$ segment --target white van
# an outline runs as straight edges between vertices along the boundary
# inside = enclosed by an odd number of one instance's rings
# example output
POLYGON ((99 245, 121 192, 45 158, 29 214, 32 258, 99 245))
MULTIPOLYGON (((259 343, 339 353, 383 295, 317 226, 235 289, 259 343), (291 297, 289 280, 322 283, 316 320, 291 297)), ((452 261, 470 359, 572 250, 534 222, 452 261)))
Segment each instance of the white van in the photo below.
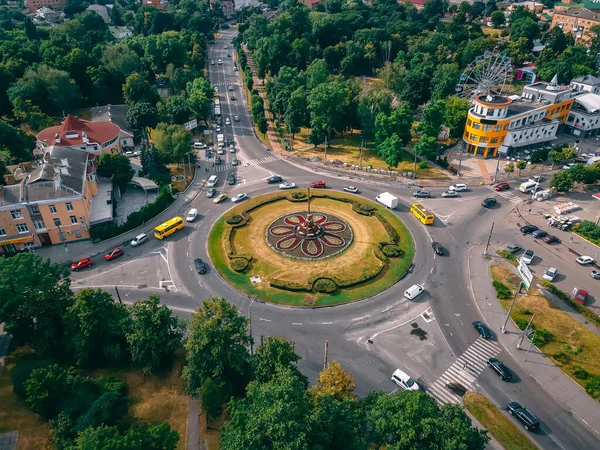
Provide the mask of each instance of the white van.
POLYGON ((215 175, 211 175, 207 182, 207 187, 211 188, 216 186, 216 185, 218 181, 218 177, 215 175))
POLYGON ((525 182, 520 185, 519 190, 524 193, 530 193, 534 191, 537 187, 538 183, 534 181, 529 181, 525 182))
POLYGON ((415 298, 424 291, 424 287, 421 285, 415 284, 409 288, 404 292, 404 296, 410 300, 412 300, 415 298))
POLYGON ((142 233, 138 235, 130 242, 130 244, 132 247, 136 247, 142 244, 143 243, 148 241, 148 238, 146 234, 144 233, 142 233))
POLYGON ((205 148, 207 146, 204 144, 199 142, 195 142, 193 145, 194 149, 198 149, 197 150, 205 148))

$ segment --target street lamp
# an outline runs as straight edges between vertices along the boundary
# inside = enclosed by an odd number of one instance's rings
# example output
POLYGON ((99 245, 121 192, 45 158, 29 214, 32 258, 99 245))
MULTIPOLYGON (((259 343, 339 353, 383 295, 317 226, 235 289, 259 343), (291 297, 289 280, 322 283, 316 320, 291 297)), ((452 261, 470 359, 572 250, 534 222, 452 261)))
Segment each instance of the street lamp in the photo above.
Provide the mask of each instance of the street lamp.
POLYGON ((252 305, 256 299, 256 296, 254 296, 251 301, 248 307, 248 311, 247 316, 249 320, 249 334, 251 339, 250 343, 251 349, 251 355, 253 355, 253 345, 252 328, 252 324, 251 309, 252 305))

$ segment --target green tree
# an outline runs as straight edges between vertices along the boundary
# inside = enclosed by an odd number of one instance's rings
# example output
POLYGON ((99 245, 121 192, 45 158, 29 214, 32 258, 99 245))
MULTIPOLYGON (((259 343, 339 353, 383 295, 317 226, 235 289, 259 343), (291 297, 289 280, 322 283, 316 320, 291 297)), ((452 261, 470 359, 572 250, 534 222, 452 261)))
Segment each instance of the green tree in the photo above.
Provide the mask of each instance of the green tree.
POLYGON ((123 94, 125 101, 130 107, 139 102, 145 102, 154 105, 159 101, 159 97, 157 89, 155 85, 151 84, 138 73, 133 73, 127 77, 123 86, 123 94))
POLYGON ((376 115, 374 125, 375 141, 378 145, 394 134, 396 134, 400 140, 401 145, 405 146, 411 141, 411 129, 413 116, 409 106, 407 103, 401 103, 398 107, 393 110, 389 116, 382 112, 376 115))
POLYGON ((214 93, 213 89, 209 81, 204 78, 195 78, 192 83, 188 83, 186 89, 188 105, 193 114, 198 118, 202 119, 206 124, 209 121, 211 112, 212 101, 214 93))
POLYGON ((187 351, 187 364, 183 372, 183 378, 186 384, 186 391, 191 394, 195 394, 207 378, 212 378, 217 385, 222 388, 226 387, 243 388, 249 374, 249 355, 247 347, 253 340, 247 333, 248 319, 239 315, 237 309, 225 299, 214 298, 206 299, 193 315, 188 337, 185 347, 187 351))
POLYGON ((75 440, 75 450, 104 450, 108 449, 131 450, 175 450, 179 439, 177 431, 171 430, 168 424, 164 423, 159 425, 151 425, 143 426, 135 425, 121 433, 117 427, 113 426, 103 426, 96 428, 89 428, 80 433, 75 440))
POLYGON ((140 68, 140 59, 137 53, 126 44, 109 44, 104 50, 102 57, 102 61, 105 68, 112 72, 118 74, 121 79, 124 80, 140 68))
POLYGON ((12 126, 0 118, 0 151, 7 151, 11 159, 15 162, 30 161, 32 157, 32 152, 35 146, 35 137, 27 134, 18 128, 12 126))
POLYGON ((450 136, 453 137, 458 138, 462 137, 467 118, 468 112, 470 108, 470 101, 467 99, 463 99, 456 96, 449 96, 445 102, 445 123, 450 130, 450 136))
POLYGON ((549 184, 551 187, 555 187, 559 192, 566 192, 570 190, 573 186, 573 179, 571 175, 568 171, 562 171, 554 174, 549 184))
POLYGON ((67 397, 71 395, 71 389, 74 383, 75 377, 72 371, 64 369, 56 364, 35 369, 28 378, 25 383, 25 401, 29 408, 36 413, 47 419, 54 417, 58 414, 67 397))
POLYGON ((594 184, 600 179, 600 165, 585 165, 584 169, 584 173, 582 178, 582 182, 589 185, 594 184))
POLYGON ((0 322, 5 322, 5 330, 13 336, 21 345, 29 343, 40 355, 46 355, 58 352, 62 346, 65 327, 63 317, 73 302, 73 296, 70 286, 69 271, 61 264, 52 264, 49 259, 44 260, 39 256, 28 253, 20 253, 11 258, 0 258, 0 322))
POLYGON ((129 309, 131 321, 126 333, 126 339, 130 349, 133 362, 141 365, 144 373, 150 373, 158 368, 182 346, 182 327, 178 320, 167 306, 160 304, 160 297, 156 295, 151 295, 148 300, 135 302, 129 309))
POLYGON ((509 162, 504 168, 503 170, 507 173, 513 173, 515 169, 515 165, 513 162, 509 162))
POLYGON ((413 150, 416 154, 422 158, 427 159, 434 159, 437 154, 437 137, 430 136, 423 134, 419 139, 413 146, 413 150))
POLYGON ((315 59, 307 68, 305 72, 306 78, 306 87, 308 91, 310 91, 315 88, 319 85, 324 83, 328 80, 330 75, 329 70, 327 64, 324 59, 315 59))
POLYGON ((164 160, 166 161, 179 163, 184 160, 185 155, 190 151, 190 133, 184 126, 176 124, 171 125, 163 123, 159 123, 152 134, 155 147, 161 154, 164 160))
POLYGON ((368 448, 365 437, 365 416, 360 404, 349 398, 336 399, 330 395, 324 395, 316 399, 314 409, 313 415, 311 419, 314 448, 320 448, 334 450, 361 450, 368 448))
POLYGON ((117 363, 125 356, 127 349, 125 334, 129 318, 126 308, 121 304, 115 302, 110 294, 99 289, 95 290, 87 288, 77 292, 74 297, 74 303, 67 309, 64 320, 66 324, 65 343, 65 350, 72 355, 75 364, 82 366, 99 365, 105 363, 117 363))
POLYGON ((574 160, 577 156, 577 150, 573 147, 569 146, 562 149, 562 156, 565 161, 570 162, 574 160))
POLYGON ((454 405, 449 405, 439 408, 433 398, 422 392, 408 391, 401 391, 391 395, 384 392, 371 392, 362 403, 366 416, 366 427, 368 431, 368 441, 374 444, 377 448, 400 449, 398 448, 443 449, 455 448, 484 449, 489 440, 487 431, 478 429, 472 425, 470 420, 461 407, 454 405))
POLYGON ((344 84, 338 81, 334 81, 320 84, 311 91, 308 107, 310 114, 311 127, 321 129, 325 132, 327 139, 327 145, 329 145, 331 138, 331 132, 334 128, 339 131, 343 131, 345 127, 342 120, 348 101, 344 84))
POLYGON ((301 127, 307 125, 308 121, 307 113, 308 103, 307 97, 305 89, 301 86, 294 90, 289 98, 285 112, 285 125, 288 132, 291 133, 293 142, 294 135, 301 130, 301 127))
POLYGON ((329 396, 336 400, 351 399, 355 397, 354 392, 356 384, 352 373, 346 372, 342 369, 340 363, 336 361, 327 363, 327 367, 320 372, 318 378, 318 384, 312 386, 309 390, 316 400, 324 396, 329 396))
POLYGON ((516 166, 516 167, 518 170, 518 176, 522 175, 521 174, 521 171, 525 169, 527 166, 527 162, 524 160, 518 160, 516 166))
POLYGON ((158 123, 158 111, 153 105, 147 102, 140 102, 128 107, 126 114, 126 122, 133 130, 144 130, 147 128, 155 128, 158 123))
POLYGON ((161 99, 157 105, 158 114, 161 122, 178 124, 182 125, 189 121, 191 112, 185 95, 172 95, 165 99, 161 99))
POLYGON ((492 24, 495 28, 499 28, 503 25, 504 25, 506 20, 505 18, 504 11, 498 10, 496 10, 490 15, 492 24))
POLYGON ((260 133, 264 134, 265 136, 268 129, 268 123, 265 117, 264 116, 260 116, 256 121, 256 125, 260 133))
POLYGON ((199 397, 203 408, 209 418, 214 419, 220 415, 222 411, 222 406, 225 400, 223 389, 216 384, 211 378, 207 378, 202 385, 199 391, 199 397))
POLYGON ((385 139, 382 143, 377 146, 377 150, 378 154, 385 163, 390 167, 397 167, 402 160, 403 148, 402 144, 398 135, 394 133, 391 137, 385 139))
POLYGON ((24 101, 19 97, 14 99, 13 115, 22 123, 26 124, 34 131, 38 132, 45 128, 52 126, 54 123, 50 116, 42 112, 39 106, 32 104, 31 100, 24 101))
POLYGON ((275 377, 266 383, 252 382, 248 385, 246 398, 238 401, 232 400, 229 406, 231 413, 231 421, 223 427, 221 438, 221 450, 258 450, 282 448, 290 450, 308 450, 311 431, 311 423, 310 418, 312 407, 309 396, 305 388, 305 384, 288 369, 280 369, 275 377))
POLYGON ((586 165, 579 163, 571 167, 568 171, 572 178, 574 183, 582 183, 586 180, 586 176, 587 174, 585 169, 586 165))
POLYGON ((417 132, 428 135, 437 137, 441 131, 442 126, 445 120, 445 103, 441 101, 430 101, 424 109, 420 123, 414 128, 417 132))
POLYGON ((562 152, 560 151, 554 150, 549 153, 548 157, 551 162, 552 162, 552 166, 551 169, 554 169, 554 165, 561 162, 562 161, 564 157, 562 152))
POLYGON ((294 344, 283 338, 270 336, 265 339, 252 358, 253 378, 260 383, 265 383, 272 379, 276 374, 279 368, 288 368, 308 385, 308 381, 298 370, 295 365, 301 358, 295 353, 294 344))
POLYGON ((125 155, 118 153, 113 154, 109 153, 104 153, 99 156, 98 160, 97 175, 108 178, 112 178, 114 182, 118 185, 121 191, 124 191, 127 185, 133 177, 134 171, 131 166, 131 163, 125 155))
POLYGON ((432 100, 442 100, 454 94, 456 89, 456 85, 459 81, 461 74, 458 64, 454 63, 443 64, 434 72, 431 83, 432 87, 432 100))

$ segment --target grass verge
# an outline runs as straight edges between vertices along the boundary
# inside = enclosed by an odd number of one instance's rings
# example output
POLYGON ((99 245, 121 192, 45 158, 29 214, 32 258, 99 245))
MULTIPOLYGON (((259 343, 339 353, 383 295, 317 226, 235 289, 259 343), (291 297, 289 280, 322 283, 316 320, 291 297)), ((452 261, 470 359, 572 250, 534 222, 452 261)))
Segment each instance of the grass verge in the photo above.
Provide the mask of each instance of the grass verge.
POLYGON ((479 393, 473 392, 468 392, 463 399, 464 406, 499 443, 503 446, 505 450, 534 450, 538 449, 521 430, 492 403, 486 397, 479 393))
MULTIPOLYGON (((597 379, 600 370, 598 364, 600 357, 600 337, 594 333, 583 324, 576 320, 567 312, 556 306, 543 295, 536 287, 532 286, 528 293, 518 296, 511 314, 513 321, 518 324, 526 324, 531 319, 531 315, 535 314, 533 325, 539 330, 547 330, 551 335, 546 341, 544 345, 538 345, 539 349, 563 371, 575 381, 587 390, 590 395, 600 401, 600 397, 596 396, 589 390, 591 382, 597 379)), ((517 289, 520 281, 517 275, 501 265, 494 265, 489 268, 493 280, 500 282, 510 288, 512 292, 517 289)), ((508 310, 512 297, 511 299, 499 300, 504 310, 508 310)))

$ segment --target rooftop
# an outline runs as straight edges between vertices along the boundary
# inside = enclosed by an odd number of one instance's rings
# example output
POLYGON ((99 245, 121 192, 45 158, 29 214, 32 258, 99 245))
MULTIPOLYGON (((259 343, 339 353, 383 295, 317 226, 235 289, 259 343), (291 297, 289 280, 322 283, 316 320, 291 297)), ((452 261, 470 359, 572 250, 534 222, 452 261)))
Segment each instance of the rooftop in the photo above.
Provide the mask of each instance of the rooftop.
POLYGON ((65 119, 61 125, 47 128, 38 133, 37 137, 38 141, 47 143, 48 145, 69 146, 75 146, 97 144, 102 144, 107 142, 114 138, 118 137, 120 129, 116 124, 109 122, 91 122, 83 120, 69 114, 65 119))
MULTIPOLYGON (((600 95, 593 93, 586 93, 575 97, 575 102, 582 106, 587 112, 592 114, 600 111, 600 95)), ((578 107, 573 110, 579 109, 578 107)))
POLYGON ((572 82, 575 82, 593 86, 600 85, 600 79, 592 75, 585 75, 585 76, 577 78, 572 80, 572 82))
POLYGON ((600 14, 585 8, 570 8, 564 12, 558 12, 554 14, 560 14, 568 16, 573 17, 589 20, 600 21, 600 14))
POLYGON ((126 119, 126 114, 128 109, 128 105, 105 105, 107 106, 93 107, 91 109, 91 118, 93 123, 104 122, 110 122, 118 126, 123 131, 133 136, 133 132, 128 125, 126 119))

